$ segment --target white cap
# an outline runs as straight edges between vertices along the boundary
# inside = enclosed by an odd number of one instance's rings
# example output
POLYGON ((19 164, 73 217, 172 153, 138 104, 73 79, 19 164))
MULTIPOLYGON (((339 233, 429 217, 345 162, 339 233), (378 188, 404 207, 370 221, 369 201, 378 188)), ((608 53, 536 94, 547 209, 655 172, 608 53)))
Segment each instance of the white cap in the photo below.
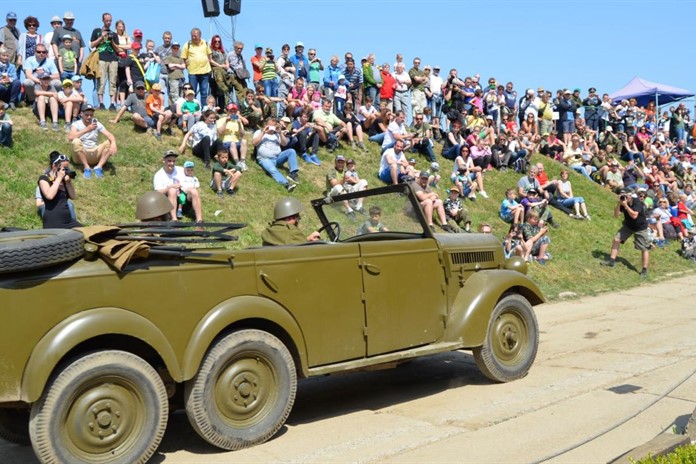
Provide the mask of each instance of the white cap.
POLYGON ((73 12, 71 11, 66 11, 63 16, 63 19, 75 19, 75 16, 73 12))

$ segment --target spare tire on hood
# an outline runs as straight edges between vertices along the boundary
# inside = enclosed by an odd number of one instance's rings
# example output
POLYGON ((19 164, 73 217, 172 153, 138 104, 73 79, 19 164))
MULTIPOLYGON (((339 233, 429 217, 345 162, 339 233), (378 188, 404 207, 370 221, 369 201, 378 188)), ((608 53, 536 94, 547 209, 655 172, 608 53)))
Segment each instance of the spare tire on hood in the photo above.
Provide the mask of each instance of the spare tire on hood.
POLYGON ((68 229, 41 229, 0 233, 0 273, 18 272, 43 268, 71 261, 84 256, 84 237, 82 233, 68 229))

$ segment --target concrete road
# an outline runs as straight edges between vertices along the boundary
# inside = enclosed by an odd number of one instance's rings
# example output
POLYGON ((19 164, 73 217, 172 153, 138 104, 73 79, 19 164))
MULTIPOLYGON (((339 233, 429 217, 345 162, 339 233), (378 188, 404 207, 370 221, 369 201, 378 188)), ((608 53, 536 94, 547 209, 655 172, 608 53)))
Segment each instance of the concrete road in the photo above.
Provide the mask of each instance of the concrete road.
MULTIPOLYGON (((663 283, 646 285, 619 293, 537 307, 537 314, 542 332, 537 360, 528 377, 508 384, 493 384, 480 374, 469 353, 459 352, 417 360, 396 369, 312 379, 300 383, 295 407, 285 427, 271 441, 251 449, 224 453, 203 443, 191 429, 184 414, 173 415, 161 447, 151 462, 168 464, 297 462, 428 463, 525 463, 545 461, 557 463, 605 462, 671 428, 682 429, 696 406, 696 331, 694 275, 663 283)), ((31 449, 0 441, 0 463, 35 463, 31 449)))

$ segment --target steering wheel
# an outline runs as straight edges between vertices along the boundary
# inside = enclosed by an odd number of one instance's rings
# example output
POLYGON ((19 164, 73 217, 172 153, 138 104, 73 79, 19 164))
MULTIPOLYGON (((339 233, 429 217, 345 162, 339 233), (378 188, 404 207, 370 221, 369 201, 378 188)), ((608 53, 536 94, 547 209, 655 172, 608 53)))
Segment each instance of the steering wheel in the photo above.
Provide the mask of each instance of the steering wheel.
POLYGON ((332 222, 329 222, 325 225, 320 228, 316 231, 320 233, 324 231, 331 229, 334 235, 334 239, 331 241, 336 242, 338 241, 340 236, 341 228, 339 223, 335 221, 330 221, 332 222))

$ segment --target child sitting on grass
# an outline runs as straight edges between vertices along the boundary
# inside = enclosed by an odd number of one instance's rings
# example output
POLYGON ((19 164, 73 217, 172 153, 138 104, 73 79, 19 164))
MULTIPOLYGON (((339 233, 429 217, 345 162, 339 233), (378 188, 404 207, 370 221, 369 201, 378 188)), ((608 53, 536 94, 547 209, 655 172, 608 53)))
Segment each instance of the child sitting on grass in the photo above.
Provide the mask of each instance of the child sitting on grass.
POLYGON ((547 234, 548 230, 547 226, 539 227, 540 216, 537 211, 530 209, 526 215, 526 222, 519 227, 522 233, 522 237, 525 243, 525 254, 523 258, 528 261, 534 257, 538 263, 544 265, 550 257, 546 252, 547 248, 550 243, 550 239, 547 234))
POLYGON ((510 188, 506 190, 506 198, 502 201, 499 212, 499 217, 505 222, 516 226, 522 223, 524 215, 524 207, 515 200, 515 189, 510 188))

